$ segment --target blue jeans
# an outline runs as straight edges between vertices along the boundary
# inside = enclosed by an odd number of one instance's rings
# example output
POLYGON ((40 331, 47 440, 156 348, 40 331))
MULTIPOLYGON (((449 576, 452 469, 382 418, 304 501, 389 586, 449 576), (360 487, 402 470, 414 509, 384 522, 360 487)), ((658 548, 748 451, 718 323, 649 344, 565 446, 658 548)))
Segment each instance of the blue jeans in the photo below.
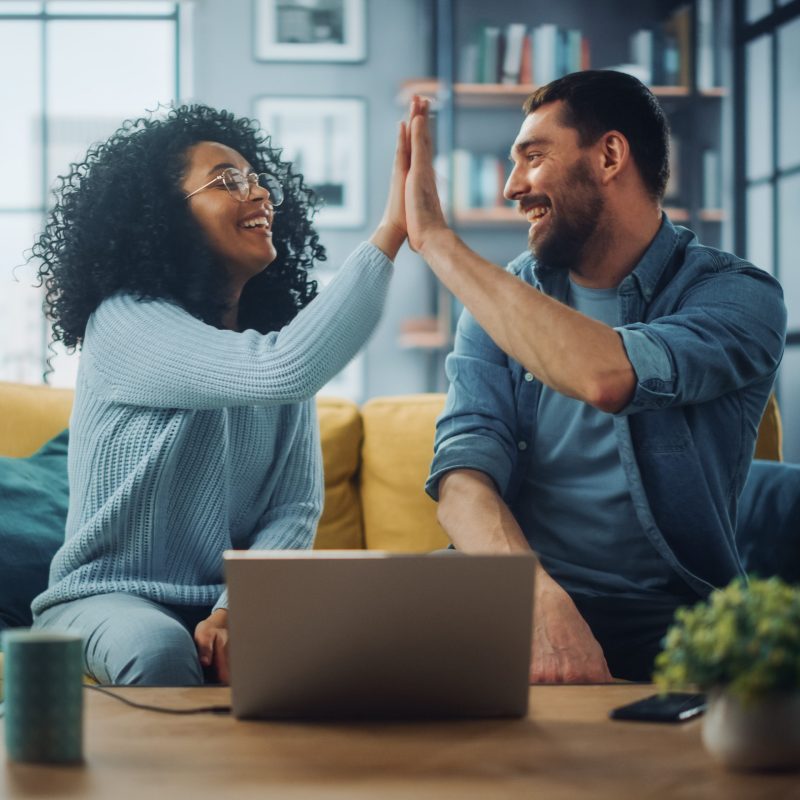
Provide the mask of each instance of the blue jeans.
POLYGON ((571 598, 601 647, 613 678, 635 681, 651 681, 656 656, 663 649, 663 639, 674 620, 675 610, 681 605, 691 605, 699 599, 687 597, 683 603, 677 599, 670 601, 657 601, 611 596, 588 596, 570 593, 571 598))
POLYGON ((84 641, 84 667, 86 672, 100 683, 115 685, 187 686, 203 684, 203 674, 193 638, 194 626, 211 612, 208 608, 166 606, 131 594, 113 593, 92 596, 52 606, 36 618, 33 628, 66 631, 82 636, 84 641))

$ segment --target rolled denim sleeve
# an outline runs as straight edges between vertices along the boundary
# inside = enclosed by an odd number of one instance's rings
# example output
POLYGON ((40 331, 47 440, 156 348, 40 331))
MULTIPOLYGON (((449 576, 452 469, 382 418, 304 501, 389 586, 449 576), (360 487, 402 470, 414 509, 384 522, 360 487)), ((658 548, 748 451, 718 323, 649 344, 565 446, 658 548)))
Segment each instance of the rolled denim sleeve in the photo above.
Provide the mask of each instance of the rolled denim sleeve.
POLYGON ((445 408, 437 421, 433 460, 425 490, 435 501, 439 499, 439 482, 445 473, 457 469, 471 469, 480 471, 492 478, 500 494, 504 495, 510 483, 517 457, 515 430, 516 418, 512 381, 507 358, 466 309, 460 318, 453 352, 447 357, 446 370, 450 385, 445 408))
POLYGON ((712 274, 688 291, 675 311, 664 316, 615 328, 620 336, 636 376, 636 387, 630 403, 618 413, 623 415, 675 406, 707 402, 729 392, 735 391, 774 374, 782 358, 786 327, 786 311, 780 286, 770 275, 749 265, 725 272, 712 274))

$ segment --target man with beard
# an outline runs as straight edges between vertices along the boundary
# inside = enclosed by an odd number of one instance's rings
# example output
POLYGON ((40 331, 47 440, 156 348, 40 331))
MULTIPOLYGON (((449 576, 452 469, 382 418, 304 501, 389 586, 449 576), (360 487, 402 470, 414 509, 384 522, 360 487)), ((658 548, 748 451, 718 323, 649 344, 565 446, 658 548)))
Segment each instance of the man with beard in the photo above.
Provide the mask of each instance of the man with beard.
POLYGON ((410 244, 465 306, 447 368, 450 386, 446 408, 437 423, 436 448, 426 491, 439 502, 438 518, 457 549, 470 553, 537 551, 531 682, 603 682, 613 678, 649 680, 654 658, 677 606, 693 602, 743 572, 733 539, 737 504, 752 458, 757 430, 782 355, 786 320, 781 289, 773 277, 736 257, 701 245, 689 229, 673 226, 659 206, 668 176, 668 130, 664 115, 652 93, 633 77, 608 70, 570 74, 540 89, 524 103, 525 118, 510 152, 513 168, 504 191, 530 223, 529 249, 504 270, 475 254, 447 227, 436 195, 426 109, 411 125, 411 164, 406 183, 406 214, 410 244))

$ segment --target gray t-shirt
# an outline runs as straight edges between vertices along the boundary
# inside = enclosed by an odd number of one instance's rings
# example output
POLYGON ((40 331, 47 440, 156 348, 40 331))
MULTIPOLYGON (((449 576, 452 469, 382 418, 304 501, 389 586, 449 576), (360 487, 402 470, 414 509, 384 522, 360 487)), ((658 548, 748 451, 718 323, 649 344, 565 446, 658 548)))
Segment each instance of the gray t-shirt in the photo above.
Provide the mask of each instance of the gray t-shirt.
MULTIPOLYGON (((543 386, 539 402, 531 465, 513 509, 526 537, 540 557, 544 567, 568 592, 646 598, 672 597, 687 588, 648 540, 636 516, 619 455, 612 415, 543 386)), ((612 326, 619 325, 617 289, 588 289, 570 281, 568 304, 585 315, 612 326)))

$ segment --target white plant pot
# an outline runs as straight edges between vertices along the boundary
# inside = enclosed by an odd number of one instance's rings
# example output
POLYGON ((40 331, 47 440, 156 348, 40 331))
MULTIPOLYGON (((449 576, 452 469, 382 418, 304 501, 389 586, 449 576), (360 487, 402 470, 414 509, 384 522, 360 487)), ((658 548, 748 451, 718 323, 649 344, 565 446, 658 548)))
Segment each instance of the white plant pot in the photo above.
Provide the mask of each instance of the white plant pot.
POLYGON ((738 770, 755 770, 800 768, 800 691, 771 694, 745 705, 736 697, 723 690, 713 690, 709 693, 708 706, 703 722, 702 737, 705 747, 714 758, 728 768, 738 770))

